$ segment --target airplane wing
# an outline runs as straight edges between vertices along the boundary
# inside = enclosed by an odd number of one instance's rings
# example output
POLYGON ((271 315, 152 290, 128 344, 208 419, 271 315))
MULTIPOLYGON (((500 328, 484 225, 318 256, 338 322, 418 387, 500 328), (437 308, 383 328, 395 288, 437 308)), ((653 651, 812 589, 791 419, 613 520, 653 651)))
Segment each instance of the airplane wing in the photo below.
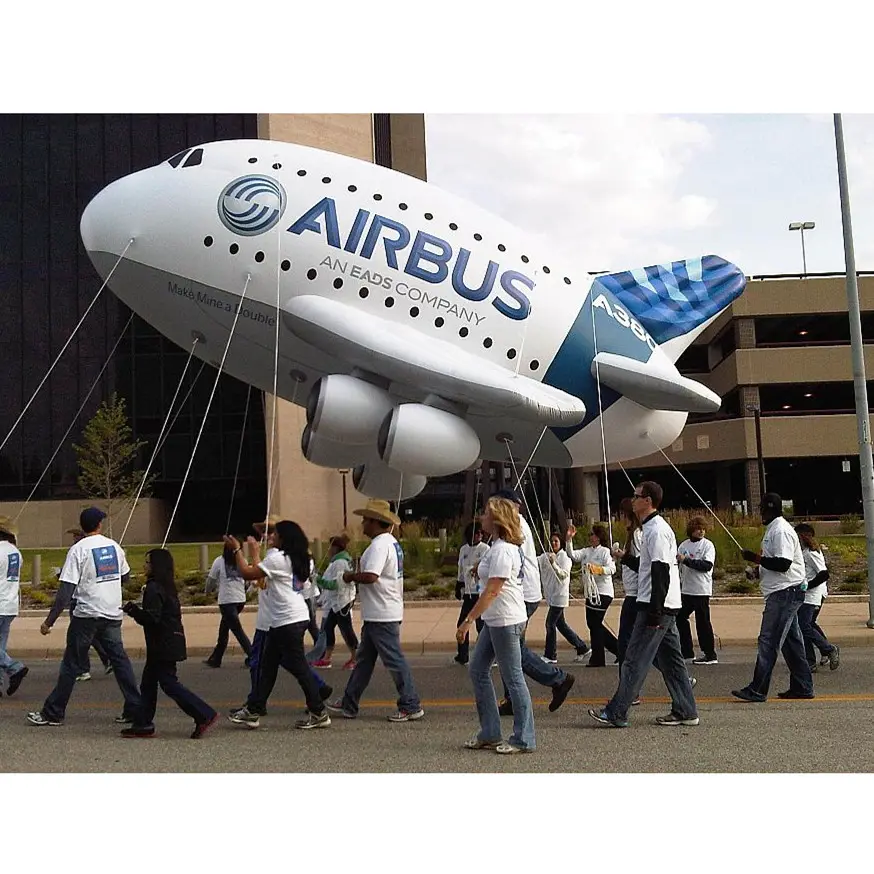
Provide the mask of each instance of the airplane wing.
POLYGON ((585 418, 585 405, 579 398, 484 360, 443 341, 432 339, 423 344, 420 332, 366 313, 351 310, 345 304, 313 295, 295 296, 285 304, 283 318, 290 330, 302 340, 361 369, 381 375, 393 382, 405 383, 473 408, 470 412, 502 414, 548 426, 567 426, 577 424, 585 418))

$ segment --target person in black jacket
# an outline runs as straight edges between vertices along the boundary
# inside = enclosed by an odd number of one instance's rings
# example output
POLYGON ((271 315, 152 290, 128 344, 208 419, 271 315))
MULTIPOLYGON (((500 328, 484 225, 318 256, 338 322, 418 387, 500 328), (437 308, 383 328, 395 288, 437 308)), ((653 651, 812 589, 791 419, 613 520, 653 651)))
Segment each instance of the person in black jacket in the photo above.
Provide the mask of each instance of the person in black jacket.
POLYGON ((171 553, 165 549, 154 549, 146 554, 144 568, 147 581, 144 589, 142 607, 128 601, 122 609, 144 628, 146 644, 146 662, 143 670, 140 693, 143 703, 142 726, 127 728, 121 731, 122 736, 131 738, 150 737, 155 735, 154 719, 157 703, 158 685, 187 714, 195 720, 195 727, 191 737, 195 739, 201 738, 218 719, 217 712, 180 682, 177 676, 177 663, 187 659, 185 635, 181 619, 181 610, 175 585, 174 563, 171 553))

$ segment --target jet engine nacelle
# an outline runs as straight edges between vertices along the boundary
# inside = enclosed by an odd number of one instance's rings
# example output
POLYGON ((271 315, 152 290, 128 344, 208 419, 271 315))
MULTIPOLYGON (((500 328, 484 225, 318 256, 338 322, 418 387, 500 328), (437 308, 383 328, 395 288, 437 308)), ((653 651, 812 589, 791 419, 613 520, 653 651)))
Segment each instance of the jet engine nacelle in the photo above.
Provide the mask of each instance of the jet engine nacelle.
POLYGON ((410 474, 404 474, 389 467, 382 461, 376 461, 355 468, 353 472, 353 484, 357 490, 368 497, 392 501, 397 501, 400 493, 400 500, 406 500, 419 494, 425 487, 427 480, 425 476, 410 474))
POLYGON ((333 440, 314 430, 310 425, 306 425, 302 432, 301 443, 301 449, 304 456, 308 461, 323 467, 339 469, 355 467, 378 459, 375 445, 367 445, 333 440))
POLYGON ((453 414, 437 408, 421 404, 407 403, 396 407, 385 419, 380 430, 377 444, 380 457, 390 467, 401 472, 429 476, 443 476, 465 470, 480 456, 480 441, 474 429, 464 420, 453 414))
POLYGON ((354 444, 375 444, 382 422, 394 405, 387 391, 361 379, 349 375, 335 374, 319 379, 312 388, 306 407, 308 425, 321 437, 354 444))

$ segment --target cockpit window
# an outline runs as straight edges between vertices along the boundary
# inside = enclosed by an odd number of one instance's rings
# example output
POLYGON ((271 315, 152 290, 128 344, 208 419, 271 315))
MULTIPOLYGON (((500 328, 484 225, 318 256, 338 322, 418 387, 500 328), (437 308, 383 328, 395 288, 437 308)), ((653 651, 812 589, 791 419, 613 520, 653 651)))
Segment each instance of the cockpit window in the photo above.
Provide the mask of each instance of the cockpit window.
POLYGON ((181 162, 185 155, 187 155, 190 150, 189 149, 185 149, 172 157, 166 162, 174 168, 177 168, 181 162))
POLYGON ((192 152, 183 165, 183 168, 199 165, 201 163, 203 155, 203 148, 197 148, 192 152))

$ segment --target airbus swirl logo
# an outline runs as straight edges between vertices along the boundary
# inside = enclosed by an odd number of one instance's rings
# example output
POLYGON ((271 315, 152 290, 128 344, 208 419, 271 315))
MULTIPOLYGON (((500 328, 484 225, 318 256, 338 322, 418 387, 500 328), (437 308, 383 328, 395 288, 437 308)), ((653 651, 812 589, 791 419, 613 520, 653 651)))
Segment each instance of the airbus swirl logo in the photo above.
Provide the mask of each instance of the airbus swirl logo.
POLYGON ((269 176, 251 174, 237 178, 225 187, 218 199, 218 213, 221 221, 232 232, 245 236, 254 236, 267 232, 276 225, 284 213, 287 199, 285 190, 281 184, 269 176))

